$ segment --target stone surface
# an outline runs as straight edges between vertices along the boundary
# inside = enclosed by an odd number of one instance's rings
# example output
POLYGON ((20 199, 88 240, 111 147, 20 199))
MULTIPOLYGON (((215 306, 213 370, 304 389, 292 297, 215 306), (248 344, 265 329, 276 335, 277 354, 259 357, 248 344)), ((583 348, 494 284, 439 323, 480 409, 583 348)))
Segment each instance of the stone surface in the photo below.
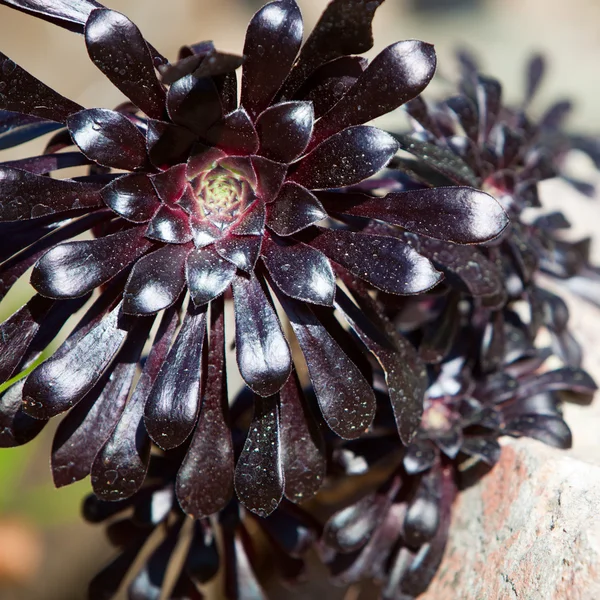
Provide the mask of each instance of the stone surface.
POLYGON ((600 504, 600 467, 580 461, 532 440, 510 440, 504 446, 501 460, 491 472, 476 485, 464 491, 456 501, 450 539, 440 571, 428 591, 419 600, 597 600, 600 596, 600 520, 597 515, 600 504))

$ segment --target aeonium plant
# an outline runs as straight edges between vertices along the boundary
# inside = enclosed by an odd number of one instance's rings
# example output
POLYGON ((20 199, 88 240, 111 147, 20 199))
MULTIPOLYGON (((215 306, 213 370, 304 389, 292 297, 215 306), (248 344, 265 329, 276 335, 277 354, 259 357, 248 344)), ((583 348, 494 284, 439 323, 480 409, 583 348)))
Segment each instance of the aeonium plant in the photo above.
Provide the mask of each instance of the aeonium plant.
MULTIPOLYGON (((445 487, 443 541, 456 487, 451 459, 474 445, 460 436, 472 421, 459 417, 452 394, 447 405, 431 392, 459 332, 464 333, 470 363, 463 369, 481 379, 505 368, 503 347, 489 370, 479 371, 480 334, 493 310, 501 330, 509 295, 498 264, 486 257, 512 241, 507 211, 479 176, 438 180, 404 168, 398 153, 403 140, 367 123, 419 97, 436 72, 434 47, 416 40, 393 43, 369 62, 360 55, 372 48, 371 20, 383 0, 332 0, 304 44, 301 12, 295 0, 276 0, 265 5, 249 22, 242 57, 221 52, 209 41, 183 47, 173 63, 160 54, 127 17, 92 0, 0 0, 6 5, 81 34, 92 62, 122 93, 125 101, 113 110, 83 107, 62 96, 0 53, 0 148, 10 148, 52 132, 41 155, 0 163, 0 296, 31 271, 32 299, 0 325, 0 446, 27 444, 54 415, 65 414, 54 436, 51 469, 57 487, 90 477, 93 492, 84 512, 90 521, 109 521, 108 534, 123 553, 91 582, 90 598, 108 598, 118 590, 152 533, 160 528, 167 537, 128 584, 131 598, 202 598, 198 587, 225 572, 225 598, 266 598, 255 571, 252 533, 257 527, 270 539, 283 581, 295 581, 305 572, 304 554, 322 534, 322 524, 298 504, 313 499, 325 482, 351 476, 339 460, 355 443, 397 463, 421 444, 438 444, 431 461, 410 475, 433 477, 443 472, 445 487), (192 541, 173 590, 164 578, 175 547, 192 520, 192 541), (228 393, 226 366, 235 363, 247 388, 234 398, 228 393), (458 440, 449 453, 436 426, 447 412, 458 440), (434 360, 421 346, 441 322, 434 360), (45 351, 56 338, 63 341, 49 357, 45 351), (68 179, 61 174, 76 166, 81 174, 68 179), (225 345, 231 330, 235 353, 225 345)), ((403 598, 417 587, 386 579, 384 597, 403 598)), ((489 442, 497 460, 500 425, 498 418, 489 442)), ((329 525, 319 547, 332 539, 329 525)), ((427 168, 428 156, 416 157, 427 168)))

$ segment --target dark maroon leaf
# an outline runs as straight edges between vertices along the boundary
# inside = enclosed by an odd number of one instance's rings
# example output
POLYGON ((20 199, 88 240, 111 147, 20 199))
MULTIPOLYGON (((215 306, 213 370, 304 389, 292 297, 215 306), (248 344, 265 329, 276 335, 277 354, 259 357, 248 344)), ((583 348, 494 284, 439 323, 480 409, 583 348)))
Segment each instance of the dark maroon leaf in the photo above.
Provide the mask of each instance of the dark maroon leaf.
POLYGON ((369 428, 375 412, 375 399, 372 388, 355 365, 308 307, 279 293, 278 297, 285 310, 307 363, 309 375, 320 407, 327 424, 336 434, 345 439, 357 438, 369 428))
POLYGON ((21 364, 31 343, 39 329, 42 322, 54 304, 52 300, 51 301, 36 294, 31 300, 0 325, 0 355, 2 359, 0 366, 0 383, 9 380, 21 364))
POLYGON ((151 118, 162 119, 165 107, 165 92, 155 73, 153 57, 139 29, 125 16, 115 11, 107 9, 98 9, 91 12, 85 26, 85 39, 89 55, 93 62, 118 89, 151 118))
POLYGON ((247 113, 242 107, 225 116, 208 130, 203 136, 208 142, 230 153, 244 155, 253 154, 258 150, 259 144, 258 136, 255 128, 250 118, 247 113))
POLYGON ((185 285, 185 263, 191 247, 182 245, 167 245, 145 256, 137 261, 130 275, 126 285, 123 300, 123 311, 128 314, 143 315, 153 314, 170 306, 177 300, 185 285))
POLYGON ((522 415, 511 420, 505 425, 504 432, 510 435, 531 437, 551 446, 563 449, 569 449, 572 445, 572 435, 570 429, 561 417, 556 416, 533 414, 522 415))
POLYGON ((238 219, 236 223, 229 228, 229 233, 238 236, 252 235, 259 236, 263 234, 265 226, 266 214, 265 202, 259 199, 253 202, 238 219))
POLYGON ((573 105, 570 100, 555 102, 545 113, 540 120, 540 127, 555 130, 560 128, 573 109, 573 105))
POLYGON ((368 64, 366 59, 353 56, 343 56, 324 64, 313 72, 297 92, 294 96, 313 103, 315 118, 319 118, 335 105, 348 91, 355 83, 368 64))
POLYGON ((328 210, 379 220, 397 225, 415 233, 460 244, 482 243, 498 236, 508 224, 508 217, 498 202, 486 193, 471 188, 455 187, 442 187, 388 194, 383 198, 356 197, 362 201, 353 205, 352 196, 349 202, 345 202, 343 194, 329 194, 322 197, 328 210), (331 198, 334 203, 326 201, 331 198))
MULTIPOLYGON (((220 550, 216 544, 215 534, 210 525, 206 524, 201 521, 196 521, 194 525, 193 540, 184 564, 184 569, 188 576, 197 584, 206 583, 213 579, 218 572, 220 567, 221 559, 219 554, 220 550)), ((233 475, 233 459, 230 471, 232 481, 233 475)), ((230 491, 233 495, 232 483, 229 483, 230 491)), ((189 600, 194 600, 194 596, 189 600)))
POLYGON ((61 128, 60 124, 20 113, 4 110, 0 110, 0 150, 10 148, 40 137, 48 133, 61 128))
POLYGON ((546 68, 546 62, 543 55, 537 54, 532 56, 527 65, 526 78, 525 80, 526 88, 524 100, 524 104, 528 105, 532 100, 536 94, 543 79, 546 68))
MULTIPOLYGON (((347 553, 354 551, 365 545, 378 525, 382 522, 389 507, 391 498, 386 490, 367 495, 360 500, 336 513, 329 519, 325 525, 323 536, 325 543, 340 552, 347 553)), ((397 480, 391 489, 396 492, 400 486, 397 480)))
POLYGON ((166 170, 154 175, 150 175, 151 182, 160 200, 167 204, 176 204, 181 198, 189 185, 186 176, 187 168, 185 164, 178 164, 166 170))
POLYGON ((259 196, 267 203, 273 202, 276 198, 283 184, 288 169, 287 165, 272 161, 263 157, 253 156, 251 159, 253 167, 256 173, 259 196))
POLYGON ((2 163, 2 166, 24 170, 37 175, 41 175, 65 168, 90 164, 89 160, 79 152, 67 152, 61 153, 31 157, 2 163))
POLYGON ((236 267, 231 263, 220 256, 213 247, 208 247, 194 250, 188 255, 186 265, 186 278, 192 301, 198 306, 205 304, 222 294, 230 284, 236 272, 236 267))
POLYGON ((149 119, 148 123, 147 142, 149 158, 154 166, 165 169, 175 163, 186 162, 190 154, 192 147, 197 140, 197 135, 182 126, 149 119))
POLYGON ((291 353, 276 313, 255 275, 249 276, 236 276, 233 281, 233 286, 236 332, 236 354, 238 366, 241 374, 247 384, 256 394, 266 397, 278 393, 291 373, 291 353))
POLYGON ((227 395, 224 348, 224 320, 223 301, 211 304, 211 320, 206 387, 203 397, 200 415, 189 449, 177 475, 176 493, 181 506, 186 513, 195 518, 206 517, 223 509, 233 494, 234 457, 231 433, 228 426, 227 405, 227 395))
POLYGON ((266 5, 255 14, 247 29, 243 54, 245 59, 242 69, 241 103, 253 119, 266 108, 282 85, 292 66, 302 42, 303 28, 301 14, 295 0, 277 0, 266 5))
POLYGON ((140 356, 152 324, 152 319, 145 319, 132 330, 115 361, 113 369, 109 377, 103 377, 78 405, 61 421, 54 437, 52 451, 52 473, 55 486, 61 487, 82 479, 89 474, 95 457, 106 441, 119 420, 130 392, 140 356))
POLYGON ((409 475, 415 475, 429 469, 435 464, 438 454, 432 441, 425 439, 415 439, 407 448, 403 460, 403 466, 409 475))
POLYGON ((339 57, 355 54, 360 54, 372 48, 373 40, 371 23, 376 9, 384 0, 373 0, 366 2, 362 0, 334 0, 329 3, 302 49, 299 57, 284 87, 283 93, 288 97, 300 86, 307 77, 320 66, 339 57))
POLYGON ((197 134, 202 135, 215 123, 222 117, 223 113, 220 96, 213 80, 209 78, 197 79, 190 74, 177 81, 170 87, 167 98, 167 105, 169 114, 174 122, 187 128, 197 134))
POLYGON ((444 101, 447 107, 462 128, 466 136, 473 141, 477 141, 478 137, 479 127, 477 108, 471 99, 466 96, 456 96, 444 101))
POLYGON ((64 123, 69 115, 79 111, 82 107, 59 94, 28 73, 0 51, 0 110, 6 110, 42 118, 57 122, 64 123))
POLYGON ((111 209, 124 218, 135 223, 143 223, 149 221, 160 207, 160 203, 150 179, 144 174, 129 174, 115 180, 102 189, 101 194, 104 201, 111 209))
POLYGON ((477 97, 479 113, 481 132, 485 140, 495 124, 501 108, 502 91, 501 84, 495 79, 482 76, 478 76, 477 97))
POLYGON ((397 294, 416 294, 432 288, 441 280, 441 275, 426 258, 416 252, 406 244, 395 238, 353 232, 345 230, 332 230, 319 228, 315 236, 311 236, 310 245, 321 251, 332 260, 344 267, 352 273, 384 291, 397 294))
POLYGON ((215 247, 219 255, 240 269, 248 273, 253 271, 260 252, 261 244, 261 238, 257 236, 228 236, 216 242, 215 247))
POLYGON ((107 282, 124 269, 139 258, 153 246, 152 242, 143 237, 144 232, 143 227, 137 227, 101 238, 90 240, 65 243, 54 247, 39 260, 34 268, 31 278, 31 284, 42 295, 52 298, 65 298, 80 297, 107 282))
POLYGON ((146 145, 144 137, 138 129, 127 117, 120 113, 106 109, 95 108, 82 110, 68 117, 67 124, 74 141, 84 154, 93 161, 103 166, 127 170, 134 170, 146 164, 146 145))
POLYGON ((170 347, 178 322, 178 305, 165 311, 151 350, 133 394, 127 403, 124 411, 117 425, 95 460, 92 469, 92 485, 96 494, 103 499, 114 501, 129 497, 135 493, 143 483, 148 467, 150 456, 150 440, 146 432, 143 421, 144 405, 170 347))
POLYGON ((164 450, 172 449, 182 444, 191 433, 195 425, 200 405, 200 386, 202 375, 202 356, 203 344, 206 332, 206 307, 197 308, 191 305, 175 341, 159 372, 145 405, 144 418, 146 429, 154 442, 164 450))
POLYGON ((423 475, 413 497, 408 504, 404 524, 404 539, 408 546, 416 549, 430 541, 436 534, 440 521, 440 472, 436 469, 432 469, 423 475))
POLYGON ((243 449, 235 468, 235 490, 240 501, 246 508, 262 517, 266 517, 276 509, 282 499, 284 490, 284 477, 281 459, 280 444, 278 404, 276 396, 266 397, 255 396, 254 403, 254 414, 243 449))
POLYGON ((83 32, 84 25, 90 14, 96 8, 100 8, 103 6, 94 0, 0 0, 0 4, 3 4, 61 26, 72 31, 79 33, 83 32))
POLYGON ((517 398, 526 398, 543 391, 551 391, 564 390, 576 393, 589 395, 595 393, 598 388, 591 376, 582 369, 569 367, 566 367, 552 371, 549 371, 520 382, 517 394, 517 398))
POLYGON ((37 436, 47 423, 46 419, 35 419, 25 413, 22 406, 22 391, 25 380, 22 379, 7 389, 0 393, 0 448, 10 448, 19 446, 27 443, 37 436))
POLYGON ((15 221, 40 218, 52 214, 70 211, 77 209, 101 207, 103 203, 97 185, 67 180, 59 180, 32 174, 26 171, 0 165, 0 195, 4 200, 0 205, 0 221, 15 221))
POLYGON ((150 222, 146 231, 146 236, 155 240, 172 244, 185 244, 191 241, 193 236, 188 217, 186 213, 183 209, 163 204, 157 212, 150 222))
POLYGON ((24 410, 33 418, 46 419, 65 411, 79 402, 98 380, 119 349, 128 332, 119 326, 119 313, 121 309, 120 303, 110 314, 104 318, 75 344, 68 346, 69 340, 65 343, 68 349, 64 352, 59 351, 34 370, 27 378, 23 392, 24 410))
POLYGON ((335 293, 335 277, 328 259, 320 252, 303 243, 295 241, 290 241, 274 236, 264 238, 261 254, 262 259, 274 282, 284 293, 293 298, 315 304, 327 306, 332 306, 335 293))
POLYGON ((343 314, 360 339, 373 354, 383 369, 397 428, 401 441, 405 444, 409 444, 420 424, 423 410, 423 400, 427 384, 426 371, 413 346, 399 334, 391 322, 379 314, 379 325, 383 332, 367 319, 362 311, 338 288, 336 294, 336 305, 343 314))
POLYGON ((291 235, 327 217, 326 212, 318 198, 304 187, 292 182, 287 182, 283 186, 274 203, 268 206, 267 226, 279 235, 286 236, 291 235))
POLYGON ((441 173, 451 181, 459 185, 466 185, 477 188, 481 186, 478 178, 472 171, 469 165, 454 152, 447 148, 440 147, 430 143, 424 142, 407 135, 396 135, 395 137, 399 144, 400 148, 416 156, 423 165, 430 167, 441 173))
POLYGON ((256 128, 260 141, 259 154, 278 162, 290 163, 303 153, 307 146, 312 134, 314 119, 314 112, 312 102, 294 101, 277 104, 268 108, 260 114, 256 122, 256 128))
POLYGON ((496 266, 483 255, 480 250, 474 247, 457 245, 424 237, 419 237, 410 233, 404 233, 402 237, 421 254, 430 259, 448 277, 455 277, 460 279, 473 296, 490 296, 498 294, 504 294, 504 282, 496 266))
POLYGON ((461 449, 462 452, 479 459, 489 465, 493 465, 499 460, 501 449, 499 444, 493 437, 479 436, 467 436, 464 440, 461 449))
POLYGON ((398 145, 395 139, 387 133, 374 127, 366 126, 356 126, 337 133, 324 141, 301 160, 289 179, 309 189, 328 189, 346 186, 358 183, 376 173, 387 165, 398 149, 398 145))
POLYGON ((159 69, 163 83, 169 85, 187 75, 192 74, 197 78, 212 77, 229 73, 240 67, 243 62, 243 57, 216 51, 214 47, 208 48, 208 43, 204 51, 185 56, 176 62, 165 66, 159 69))
POLYGON ((313 497, 322 485, 325 474, 325 467, 324 444, 321 434, 303 396, 296 374, 292 373, 280 392, 280 436, 281 456, 285 485, 285 497, 291 501, 298 503, 306 501, 313 497))
POLYGON ((314 139, 318 142, 348 127, 368 122, 397 108, 423 91, 433 76, 436 66, 436 58, 433 46, 420 41, 410 40, 393 44, 377 55, 358 79, 354 85, 331 110, 315 124, 314 139))

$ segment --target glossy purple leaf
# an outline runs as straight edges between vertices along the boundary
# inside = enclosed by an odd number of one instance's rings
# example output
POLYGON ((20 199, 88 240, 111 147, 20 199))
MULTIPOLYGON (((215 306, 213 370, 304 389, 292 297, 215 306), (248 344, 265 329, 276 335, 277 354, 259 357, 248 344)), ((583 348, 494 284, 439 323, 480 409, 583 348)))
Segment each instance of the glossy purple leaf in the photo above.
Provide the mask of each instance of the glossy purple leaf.
POLYGON ((303 33, 302 17, 295 0, 277 0, 266 5, 255 14, 247 29, 243 54, 245 58, 242 70, 241 103, 253 119, 265 109, 281 87, 291 68, 301 45, 303 33))
POLYGON ((0 355, 2 359, 0 366, 0 383, 9 380, 21 364, 41 324, 54 304, 51 300, 35 295, 30 301, 17 311, 0 325, 0 355))
POLYGON ((413 496, 407 506, 404 522, 404 541, 409 547, 418 548, 427 543, 435 536, 440 522, 440 483, 439 479, 440 473, 438 469, 431 469, 423 475, 413 496))
POLYGON ((181 507, 187 514, 195 518, 206 517, 222 510, 233 495, 234 460, 232 437, 228 424, 225 362, 224 313, 222 300, 211 304, 210 344, 208 354, 207 376, 200 415, 189 449, 177 475, 176 492, 181 507))
POLYGON ((417 253, 407 244, 395 238, 353 232, 345 230, 334 230, 319 228, 314 236, 311 235, 310 245, 322 252, 332 260, 345 268, 355 275, 384 291, 396 294, 416 294, 432 288, 441 280, 442 276, 425 257, 417 253))
POLYGON ((0 393, 0 448, 10 448, 19 446, 27 443, 37 436, 48 422, 44 419, 35 419, 25 413, 22 406, 22 391, 25 380, 23 379, 14 384, 0 393))
POLYGON ((170 306, 177 300, 185 285, 185 263, 191 247, 182 245, 167 245, 145 256, 136 263, 130 275, 126 285, 123 300, 123 311, 128 314, 143 315, 153 314, 170 306))
POLYGON ((286 182, 283 186, 274 203, 268 206, 267 226, 279 235, 286 236, 291 235, 327 217, 327 213, 318 198, 307 189, 293 182, 286 182))
POLYGON ((406 445, 410 443, 421 423, 424 396, 427 385, 426 371, 413 346, 399 334, 392 323, 381 314, 378 319, 379 328, 368 320, 363 312, 338 288, 336 295, 336 306, 344 315, 355 332, 364 344, 373 354, 383 369, 388 393, 400 439, 406 445))
POLYGON ((498 294, 504 294, 504 282, 496 266, 483 255, 480 250, 474 247, 457 245, 424 237, 419 237, 410 233, 405 233, 402 237, 421 254, 429 259, 449 277, 459 278, 473 296, 490 296, 498 294))
POLYGON ((498 442, 493 438, 489 436, 467 436, 464 440, 461 449, 461 451, 468 455, 479 459, 489 465, 493 465, 500 459, 501 448, 498 442))
POLYGON ((75 143, 86 156, 95 162, 103 166, 127 170, 134 170, 146 164, 146 143, 143 135, 138 129, 127 117, 120 113, 106 109, 86 109, 71 115, 67 120, 67 125, 75 143))
POLYGON ((524 104, 528 105, 532 100, 536 94, 543 79, 546 68, 546 62, 544 56, 540 54, 533 55, 528 63, 527 67, 525 85, 526 83, 526 88, 524 100, 524 104))
POLYGON ((403 460, 403 466, 409 475, 416 475, 431 468, 435 463, 438 457, 438 453, 432 441, 427 439, 415 439, 407 448, 403 460))
POLYGON ((191 298, 196 306, 200 306, 209 302, 223 293, 231 283, 237 268, 231 263, 220 256, 213 247, 208 247, 194 250, 188 255, 186 265, 186 278, 191 298))
POLYGON ((89 55, 94 63, 115 86, 137 106, 150 117, 158 119, 162 118, 165 108, 165 92, 155 73, 153 57, 140 31, 127 17, 115 11, 107 9, 99 9, 92 12, 85 26, 85 39, 89 55))
POLYGON ((143 420, 143 405, 144 397, 140 394, 135 393, 127 403, 118 423, 94 460, 91 471, 91 481, 94 492, 99 498, 114 501, 129 497, 135 493, 143 483, 147 470, 150 457, 150 441, 144 427, 143 420))
POLYGON ((0 110, 6 110, 42 118, 57 122, 64 123, 69 115, 79 111, 82 107, 59 94, 28 73, 0 51, 0 110))
POLYGON ((479 139, 486 139, 496 122, 498 116, 502 107, 502 91, 501 84, 495 79, 479 75, 477 89, 477 100, 478 104, 481 133, 485 137, 479 139))
POLYGON ((288 179, 309 189, 330 189, 355 184, 373 175, 386 166, 398 149, 397 141, 389 134, 377 128, 368 126, 356 126, 344 130, 328 138, 302 159, 288 179))
POLYGON ((245 235, 261 236, 264 232, 266 217, 266 211, 265 204, 261 198, 253 202, 230 228, 227 233, 239 236, 247 236, 245 235))
POLYGON ((143 227, 137 227, 93 240, 71 242, 57 245, 45 254, 35 265, 31 278, 31 284, 42 295, 52 298, 69 298, 82 296, 108 281, 153 247, 152 241, 143 238, 144 232, 143 227))
POLYGON ((40 137, 57 129, 60 129, 61 125, 57 123, 22 114, 22 113, 0 110, 0 150, 10 148, 40 137))
POLYGON ((498 202, 491 196, 485 193, 471 188, 451 187, 445 188, 441 187, 395 193, 391 193, 383 198, 356 197, 359 203, 353 203, 351 196, 349 202, 345 202, 343 194, 329 194, 320 198, 334 200, 326 205, 328 210, 382 221, 397 225, 415 233, 460 244, 482 243, 498 236, 508 224, 508 217, 498 202))
POLYGON ((415 40, 394 43, 376 56, 353 86, 332 109, 321 118, 315 126, 314 139, 318 142, 348 127, 367 122, 392 111, 422 92, 434 75, 436 64, 435 52, 432 45, 415 40))
POLYGON ((0 195, 3 199, 7 199, 0 204, 0 221, 15 221, 40 218, 51 214, 86 208, 88 209, 102 206, 103 202, 97 185, 67 180, 59 180, 29 173, 27 171, 0 166, 0 195))
POLYGON ((282 499, 284 490, 284 477, 281 459, 278 404, 276 396, 266 397, 255 396, 254 403, 254 414, 243 449, 236 465, 234 482, 237 495, 241 502, 246 508, 262 517, 266 517, 276 509, 282 499))
POLYGON ((104 499, 114 501, 129 497, 135 493, 143 483, 148 467, 150 456, 150 440, 144 427, 143 418, 144 407, 152 386, 167 355, 178 323, 178 305, 165 311, 151 350, 133 394, 127 403, 124 411, 111 436, 95 459, 91 473, 92 485, 97 496, 104 499))
POLYGON ((173 207, 169 205, 163 204, 151 220, 146 231, 145 235, 152 239, 170 244, 185 244, 193 239, 193 235, 188 216, 184 210, 178 207, 173 207))
POLYGON ((246 383, 256 394, 266 397, 278 393, 291 373, 291 353, 276 313, 255 275, 248 276, 236 276, 233 281, 233 286, 236 332, 236 354, 239 370, 246 383))
POLYGON ((101 192, 102 199, 114 212, 126 219, 135 223, 143 223, 149 221, 156 213, 160 206, 160 202, 149 178, 144 174, 130 174, 119 178, 104 187, 101 192))
POLYGON ((65 411, 79 402, 98 380, 117 352, 127 335, 127 331, 119 326, 119 314, 121 307, 120 303, 110 314, 103 319, 76 343, 68 348, 66 352, 58 352, 35 369, 28 377, 23 392, 24 410, 33 418, 46 419, 65 411))
POLYGON ((357 438, 369 428, 375 412, 375 398, 371 387, 358 369, 322 324, 306 305, 279 294, 278 298, 283 305, 306 361, 310 378, 322 413, 328 425, 336 434, 345 439, 357 438))
POLYGON ((79 33, 83 32, 84 25, 90 14, 96 8, 100 8, 103 6, 94 0, 0 0, 0 3, 23 12, 29 14, 58 25, 75 32, 79 33))
POLYGON ((114 368, 108 377, 103 377, 78 405, 61 421, 54 437, 51 461, 53 480, 56 487, 61 487, 82 479, 89 474, 94 460, 119 420, 125 406, 137 369, 141 353, 152 325, 152 319, 145 319, 132 330, 115 361, 114 368))
POLYGON ((477 141, 478 137, 479 127, 477 108, 471 99, 466 96, 454 96, 444 102, 450 112, 462 128, 467 137, 473 141, 477 141))
POLYGON ((259 154, 278 162, 290 163, 302 154, 306 148, 312 134, 314 119, 314 110, 311 102, 294 101, 277 104, 268 108, 260 114, 256 122, 256 128, 260 141, 259 154))
POLYGON ((67 152, 61 153, 37 156, 11 161, 7 161, 1 164, 5 167, 14 168, 24 170, 37 175, 41 175, 62 169, 90 164, 90 160, 78 152, 67 152))
POLYGON ((174 122, 187 128, 197 134, 202 135, 223 116, 223 109, 218 91, 213 81, 209 78, 197 79, 190 75, 177 81, 170 87, 167 98, 167 105, 169 114, 174 122))
POLYGON ((421 141, 409 135, 396 135, 395 137, 399 144, 400 148, 416 156, 423 165, 431 168, 437 171, 453 182, 459 185, 466 185, 476 188, 480 187, 480 180, 472 171, 469 165, 459 156, 454 152, 447 148, 441 147, 431 143, 421 141))
POLYGON ((234 71, 241 66, 244 57, 220 52, 212 48, 207 47, 205 52, 197 53, 186 56, 174 63, 166 65, 160 69, 162 82, 168 85, 172 84, 183 77, 192 74, 197 78, 212 77, 220 75, 224 75, 234 71))
POLYGON ((285 497, 291 501, 298 503, 306 501, 313 497, 322 485, 325 475, 325 467, 324 444, 321 434, 303 396, 297 376, 294 372, 280 391, 280 436, 281 456, 285 485, 285 497))
POLYGON ((362 54, 373 47, 372 20, 376 9, 382 4, 383 0, 372 0, 368 2, 361 0, 331 0, 306 42, 303 46, 299 57, 284 87, 283 93, 288 97, 301 85, 307 77, 320 66, 339 57, 354 54, 362 54))
POLYGON ((330 62, 324 64, 312 73, 300 89, 296 92, 295 96, 313 104, 315 118, 319 118, 334 106, 349 90, 353 86, 368 64, 366 59, 354 56, 343 56, 330 62))
POLYGON ((582 369, 569 367, 566 367, 552 371, 549 371, 520 382, 517 394, 517 398, 526 398, 543 391, 554 391, 563 390, 581 394, 592 395, 598 389, 596 384, 590 375, 582 369))
POLYGON ((228 236, 216 242, 215 248, 219 255, 240 269, 248 273, 253 271, 260 252, 261 244, 261 238, 257 236, 228 236))
POLYGON ((557 102, 548 108, 540 120, 540 127, 552 130, 559 129, 573 109, 573 103, 568 100, 557 102))
POLYGON ((259 156, 252 156, 251 161, 257 178, 258 194, 266 203, 274 202, 283 184, 287 172, 288 166, 259 156))
POLYGON ((244 155, 253 154, 258 150, 259 144, 258 136, 255 127, 246 111, 242 107, 226 115, 209 129, 203 136, 206 141, 229 153, 244 155))
POLYGON ((185 128, 175 124, 152 120, 148 120, 147 144, 149 157, 152 163, 157 167, 163 169, 177 163, 186 162, 193 146, 197 140, 197 135, 185 128))
POLYGON ((505 425, 504 432, 510 435, 519 436, 526 436, 540 441, 551 446, 563 449, 569 449, 572 445, 572 435, 570 429, 561 417, 535 414, 522 415, 511 420, 505 425))
POLYGON ((261 254, 262 259, 269 273, 280 290, 290 297, 318 305, 332 306, 335 293, 335 277, 328 259, 320 252, 301 242, 287 240, 272 236, 264 238, 261 254))
POLYGON ((149 177, 159 199, 166 204, 175 204, 180 200, 187 188, 188 181, 186 176, 187 168, 185 164, 179 164, 157 174, 152 175, 149 177))
POLYGON ((200 387, 202 375, 202 355, 204 339, 206 334, 206 307, 197 308, 191 305, 175 341, 166 359, 161 368, 145 405, 144 418, 146 429, 154 442, 164 450, 172 449, 182 444, 191 433, 195 425, 200 405, 200 387))

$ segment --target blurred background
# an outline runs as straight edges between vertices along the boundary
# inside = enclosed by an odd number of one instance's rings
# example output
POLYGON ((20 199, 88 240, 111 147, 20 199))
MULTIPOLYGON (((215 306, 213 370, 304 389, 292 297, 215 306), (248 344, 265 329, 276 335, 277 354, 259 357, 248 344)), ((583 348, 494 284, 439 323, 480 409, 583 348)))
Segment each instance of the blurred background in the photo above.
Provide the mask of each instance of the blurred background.
MULTIPOLYGON (((456 66, 455 51, 460 48, 470 49, 478 56, 485 72, 502 80, 507 100, 516 102, 522 97, 525 62, 533 51, 546 54, 551 69, 533 111, 540 113, 552 101, 567 97, 576 103, 569 123, 574 132, 600 133, 600 71, 597 64, 600 58, 600 2, 596 0, 571 0, 567 3, 544 0, 387 0, 377 13, 374 24, 375 44, 371 56, 395 40, 417 38, 434 44, 438 53, 438 73, 451 79, 456 66)), ((50 425, 31 445, 0 452, 0 600, 83 600, 88 580, 112 554, 100 528, 84 524, 80 518, 80 501, 90 488, 87 481, 57 491, 53 488, 48 463, 54 426, 50 425)), ((89 62, 82 37, 4 7, 0 7, 0 50, 43 81, 84 106, 112 107, 122 100, 115 88, 89 62)), ((242 50, 245 26, 253 12, 265 3, 258 0, 110 0, 103 4, 126 14, 138 25, 148 40, 169 58, 174 58, 180 45, 212 38, 219 49, 240 54, 242 50)), ((305 32, 309 32, 328 0, 297 0, 305 17, 305 32)), ((25 287, 0 302, 0 322, 21 305, 29 291, 25 287)), ((40 152, 42 144, 38 141, 34 148, 31 144, 0 154, 0 161, 40 152)), ((598 221, 599 211, 588 202, 588 228, 598 221)))

